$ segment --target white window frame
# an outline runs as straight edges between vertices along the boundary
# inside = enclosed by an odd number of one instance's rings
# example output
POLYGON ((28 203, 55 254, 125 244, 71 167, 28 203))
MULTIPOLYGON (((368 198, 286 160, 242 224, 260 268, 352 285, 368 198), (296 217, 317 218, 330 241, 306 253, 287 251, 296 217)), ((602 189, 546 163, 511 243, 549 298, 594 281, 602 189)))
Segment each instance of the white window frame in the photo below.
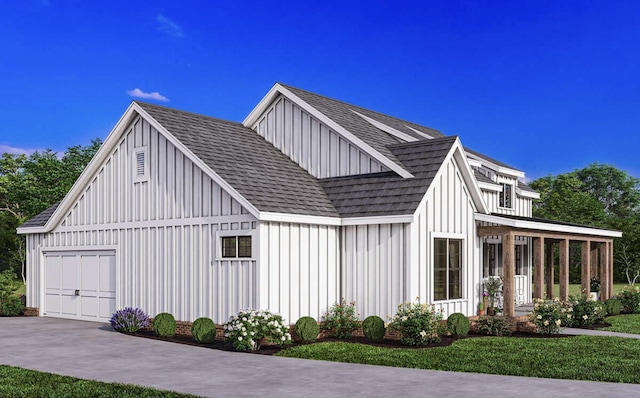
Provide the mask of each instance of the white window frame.
MULTIPOLYGON (((462 234, 442 233, 433 233, 430 238, 431 246, 430 254, 431 270, 430 274, 431 286, 431 301, 440 303, 453 302, 457 302, 467 300, 466 277, 467 251, 467 236, 462 234), (435 299, 435 239, 459 240, 461 242, 460 253, 461 257, 460 274, 460 281, 461 297, 457 298, 435 299)), ((448 295, 448 282, 447 284, 447 297, 448 295)), ((447 274, 447 280, 448 278, 448 272, 447 274)))
POLYGON ((215 237, 216 243, 216 248, 215 261, 249 261, 257 259, 257 242, 258 244, 256 229, 249 230, 232 230, 216 231, 215 237), (223 251, 222 243, 223 237, 251 237, 251 257, 238 257, 238 249, 237 251, 238 240, 236 240, 236 257, 223 257, 223 251))
POLYGON ((511 210, 515 210, 514 202, 515 196, 515 185, 509 182, 500 182, 498 183, 502 186, 502 190, 498 192, 498 207, 502 209, 511 210), (506 185, 511 187, 510 192, 510 198, 509 202, 511 206, 509 207, 504 206, 500 204, 500 196, 506 197, 505 193, 505 189, 506 185))
POLYGON ((133 179, 134 183, 142 182, 146 182, 149 178, 148 165, 148 155, 147 146, 142 147, 134 148, 133 153, 133 157, 132 161, 133 165, 132 169, 133 179), (143 174, 138 174, 139 169, 138 166, 138 158, 142 153, 143 159, 143 165, 142 163, 143 170, 143 174))

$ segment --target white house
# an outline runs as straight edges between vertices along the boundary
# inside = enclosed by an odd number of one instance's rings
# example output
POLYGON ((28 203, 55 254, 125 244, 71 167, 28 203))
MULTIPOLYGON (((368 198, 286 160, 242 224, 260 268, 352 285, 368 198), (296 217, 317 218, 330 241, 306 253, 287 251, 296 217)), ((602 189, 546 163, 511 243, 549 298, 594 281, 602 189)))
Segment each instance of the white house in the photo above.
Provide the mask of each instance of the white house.
POLYGON ((583 241, 583 285, 598 271, 603 282, 601 294, 605 298, 611 294, 612 240, 619 232, 531 218, 532 201, 538 194, 522 182, 525 173, 462 146, 460 139, 432 129, 281 84, 276 84, 241 124, 133 101, 64 200, 22 225, 18 231, 27 235, 27 304, 47 316, 106 322, 115 310, 127 306, 139 307, 151 315, 166 311, 186 322, 205 315, 220 324, 243 308, 262 308, 281 313, 291 324, 305 314, 319 319, 327 308, 342 297, 355 301, 361 315, 391 316, 399 303, 418 298, 442 308, 446 315, 455 312, 476 315, 482 292, 482 277, 489 275, 504 276, 504 313, 514 314, 514 306, 542 295, 553 283, 553 245, 559 244, 561 296, 567 297, 569 241, 583 241))

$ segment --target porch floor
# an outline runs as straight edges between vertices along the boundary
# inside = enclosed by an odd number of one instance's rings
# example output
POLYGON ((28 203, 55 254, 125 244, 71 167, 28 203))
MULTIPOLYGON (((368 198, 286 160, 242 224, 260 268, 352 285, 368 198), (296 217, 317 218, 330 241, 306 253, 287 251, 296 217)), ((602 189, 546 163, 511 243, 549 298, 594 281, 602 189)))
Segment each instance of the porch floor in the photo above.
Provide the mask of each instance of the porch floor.
POLYGON ((529 314, 533 312, 534 307, 533 309, 534 304, 532 302, 530 303, 526 303, 515 307, 514 312, 514 317, 528 316, 529 314))

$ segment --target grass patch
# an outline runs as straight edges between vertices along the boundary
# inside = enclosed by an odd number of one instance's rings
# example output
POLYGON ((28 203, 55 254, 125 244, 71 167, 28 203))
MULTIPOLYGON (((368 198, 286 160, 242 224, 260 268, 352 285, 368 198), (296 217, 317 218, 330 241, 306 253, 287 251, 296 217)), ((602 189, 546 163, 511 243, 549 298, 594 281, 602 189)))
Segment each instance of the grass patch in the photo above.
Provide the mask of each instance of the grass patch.
POLYGON ((585 336, 562 338, 530 338, 496 337, 469 338, 454 342, 451 346, 425 349, 402 349, 384 348, 346 342, 320 343, 288 348, 280 352, 278 356, 399 367, 533 377, 631 383, 640 384, 640 341, 622 338, 585 336))
POLYGON ((640 334, 640 314, 626 314, 624 315, 619 315, 607 317, 606 321, 610 323, 612 326, 604 328, 600 330, 605 330, 624 333, 636 334, 640 334))
POLYGON ((193 396, 149 388, 123 384, 107 383, 81 379, 24 369, 10 366, 0 365, 0 396, 4 398, 33 397, 88 397, 115 397, 195 397, 193 396))

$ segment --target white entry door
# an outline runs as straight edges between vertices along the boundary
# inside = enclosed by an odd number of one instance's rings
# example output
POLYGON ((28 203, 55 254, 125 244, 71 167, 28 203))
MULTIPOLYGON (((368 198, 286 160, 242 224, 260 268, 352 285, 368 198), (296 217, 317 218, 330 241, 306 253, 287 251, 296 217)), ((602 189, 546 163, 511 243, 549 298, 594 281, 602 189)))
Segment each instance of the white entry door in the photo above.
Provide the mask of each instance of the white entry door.
POLYGON ((107 322, 115 311, 116 289, 116 270, 115 253, 108 251, 82 251, 78 252, 51 252, 45 254, 45 289, 43 314, 47 316, 107 322))

